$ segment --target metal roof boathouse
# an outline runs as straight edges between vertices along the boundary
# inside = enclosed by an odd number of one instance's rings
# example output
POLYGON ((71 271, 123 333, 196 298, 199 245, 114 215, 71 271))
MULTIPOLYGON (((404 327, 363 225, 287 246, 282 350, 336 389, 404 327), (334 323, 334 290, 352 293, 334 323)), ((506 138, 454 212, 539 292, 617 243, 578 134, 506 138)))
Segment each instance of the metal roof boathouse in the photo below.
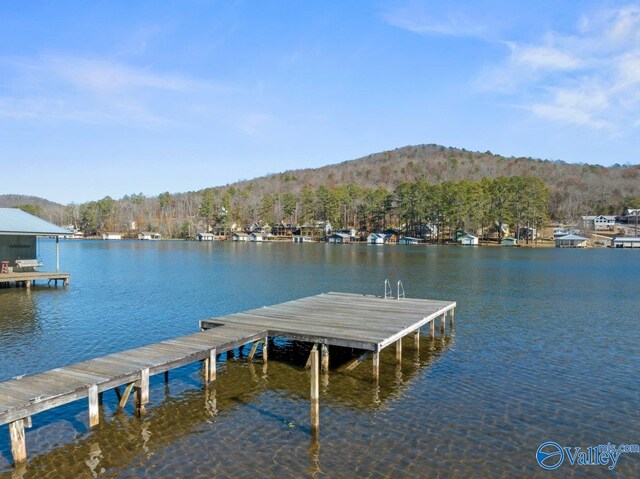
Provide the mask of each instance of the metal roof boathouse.
POLYGON ((64 285, 68 285, 70 274, 60 272, 59 265, 59 237, 71 235, 71 232, 54 224, 18 209, 12 208, 0 208, 0 285, 9 285, 13 283, 29 288, 37 280, 55 281, 56 285, 59 279, 64 285), (56 267, 55 272, 41 272, 35 270, 43 265, 38 259, 38 248, 37 237, 56 237, 56 267))

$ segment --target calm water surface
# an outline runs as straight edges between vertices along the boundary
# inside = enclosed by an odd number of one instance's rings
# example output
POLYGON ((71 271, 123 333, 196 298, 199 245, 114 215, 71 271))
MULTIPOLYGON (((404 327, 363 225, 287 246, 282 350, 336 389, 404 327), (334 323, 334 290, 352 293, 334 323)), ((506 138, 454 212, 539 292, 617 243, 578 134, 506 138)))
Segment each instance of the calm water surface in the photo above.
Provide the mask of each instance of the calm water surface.
MULTIPOLYGON (((384 278, 402 279, 408 296, 459 301, 453 335, 433 341, 423 336, 418 353, 408 338, 401 367, 396 367, 393 347, 383 353, 379 386, 372 384, 370 360, 347 375, 332 372, 322 385, 320 439, 313 442, 309 431, 308 372, 299 367, 304 355, 297 345, 281 344, 266 368, 237 359, 221 363, 216 385, 205 389, 197 365, 176 370, 167 388, 160 377, 152 378, 148 415, 139 421, 128 410, 117 415, 115 394, 105 393, 104 420, 98 428, 89 431, 85 400, 34 416, 32 429, 27 430, 28 468, 12 469, 7 426, 0 427, 0 478, 147 477, 151 478, 362 477, 549 477, 535 462, 535 451, 542 442, 553 440, 563 445, 584 446, 606 443, 640 443, 640 415, 638 403, 640 251, 429 247, 406 247, 168 242, 66 242, 62 244, 62 270, 72 272, 71 288, 0 289, 0 381, 197 331, 197 320, 329 291, 382 294, 384 278), (299 361, 278 361, 283 354, 299 361)), ((603 468, 561 466, 556 477, 640 477, 640 455, 623 455, 613 473, 603 468)), ((54 265, 52 242, 41 241, 44 264, 54 265)))

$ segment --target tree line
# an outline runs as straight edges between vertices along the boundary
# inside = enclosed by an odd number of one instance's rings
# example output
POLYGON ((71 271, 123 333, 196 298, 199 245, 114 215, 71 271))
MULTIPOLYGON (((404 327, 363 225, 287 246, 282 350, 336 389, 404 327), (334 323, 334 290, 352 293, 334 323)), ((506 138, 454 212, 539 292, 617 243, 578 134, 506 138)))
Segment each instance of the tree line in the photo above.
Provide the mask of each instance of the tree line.
MULTIPOLYGON (((213 228, 227 232, 256 223, 273 225, 277 223, 300 225, 317 221, 330 221, 334 229, 353 228, 363 232, 382 231, 389 228, 397 228, 409 235, 422 236, 427 225, 433 228, 436 240, 454 231, 485 232, 496 225, 508 224, 514 232, 518 226, 540 227, 548 218, 550 191, 543 181, 535 177, 514 176, 512 177, 484 178, 479 181, 446 181, 436 184, 423 179, 402 183, 393 190, 382 188, 365 188, 353 183, 331 187, 323 185, 316 188, 304 187, 299 192, 285 191, 255 195, 250 185, 244 188, 229 187, 225 189, 211 188, 198 192, 179 194, 163 193, 156 197, 134 194, 115 200, 109 197, 77 205, 69 205, 66 210, 67 222, 82 230, 86 235, 94 235, 104 231, 156 231, 167 237, 190 237, 213 228)), ((502 236, 502 228, 497 228, 498 236, 502 236)))

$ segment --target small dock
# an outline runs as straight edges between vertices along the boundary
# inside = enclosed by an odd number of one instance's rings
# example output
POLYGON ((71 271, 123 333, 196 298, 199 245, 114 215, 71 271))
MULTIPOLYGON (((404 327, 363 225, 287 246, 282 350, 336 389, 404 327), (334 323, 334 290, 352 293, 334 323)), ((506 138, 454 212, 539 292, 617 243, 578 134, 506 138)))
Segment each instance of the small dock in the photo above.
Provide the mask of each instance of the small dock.
POLYGON ((413 335, 417 347, 421 328, 429 326, 429 335, 434 338, 438 318, 440 334, 445 334, 447 316, 453 328, 455 302, 403 298, 393 299, 342 293, 326 293, 276 305, 200 321, 200 332, 109 355, 0 383, 0 425, 8 423, 14 464, 24 463, 27 457, 25 427, 30 426, 32 415, 81 399, 88 398, 89 422, 90 427, 99 425, 102 397, 105 391, 114 390, 119 400, 119 410, 123 409, 133 393, 135 415, 142 415, 149 400, 149 377, 163 373, 165 382, 169 380, 169 371, 199 361, 203 363, 205 384, 216 380, 216 365, 220 355, 245 345, 252 344, 247 360, 251 362, 259 351, 265 363, 268 358, 268 337, 277 337, 313 343, 307 366, 311 369, 310 400, 312 433, 317 435, 319 428, 319 373, 329 371, 329 345, 360 349, 363 354, 342 368, 346 373, 371 356, 373 365, 373 381, 379 379, 380 351, 390 345, 395 345, 398 364, 402 357, 402 338, 413 335))
POLYGON ((52 281, 57 286, 59 281, 64 286, 68 286, 70 281, 70 273, 50 272, 35 272, 13 272, 0 274, 0 285, 10 286, 12 282, 17 286, 22 286, 29 288, 37 283, 35 281, 45 281, 50 285, 52 281))

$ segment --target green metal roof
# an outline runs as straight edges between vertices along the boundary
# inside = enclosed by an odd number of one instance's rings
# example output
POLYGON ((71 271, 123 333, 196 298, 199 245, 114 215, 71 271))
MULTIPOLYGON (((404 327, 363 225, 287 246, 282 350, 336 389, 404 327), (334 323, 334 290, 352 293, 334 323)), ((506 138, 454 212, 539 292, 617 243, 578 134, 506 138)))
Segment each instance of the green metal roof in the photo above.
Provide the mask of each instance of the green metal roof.
POLYGON ((73 233, 56 225, 16 208, 0 208, 0 235, 25 235, 48 236, 58 236, 71 235, 73 233))

